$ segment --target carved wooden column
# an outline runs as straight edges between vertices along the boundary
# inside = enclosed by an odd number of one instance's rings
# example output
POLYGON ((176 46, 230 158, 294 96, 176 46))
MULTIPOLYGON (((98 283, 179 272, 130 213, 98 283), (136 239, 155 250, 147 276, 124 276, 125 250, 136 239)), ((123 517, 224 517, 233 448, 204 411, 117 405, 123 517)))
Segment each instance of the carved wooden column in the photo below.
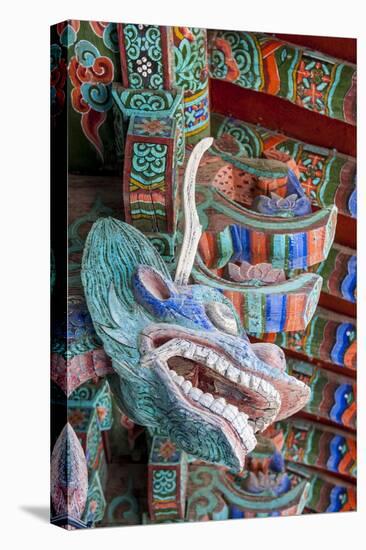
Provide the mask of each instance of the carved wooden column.
POLYGON ((183 164, 185 151, 183 97, 183 91, 175 85, 174 50, 172 27, 147 25, 119 24, 118 31, 122 76, 122 84, 114 83, 113 94, 115 108, 122 116, 124 130, 127 134, 124 161, 123 190, 125 220, 144 232, 153 242, 165 259, 172 260, 174 256, 175 234, 177 214, 177 166, 183 164))
POLYGON ((175 76, 176 86, 183 88, 184 94, 185 134, 187 143, 193 144, 210 134, 209 86, 208 62, 207 47, 207 33, 206 29, 187 27, 173 27, 175 64, 175 76))

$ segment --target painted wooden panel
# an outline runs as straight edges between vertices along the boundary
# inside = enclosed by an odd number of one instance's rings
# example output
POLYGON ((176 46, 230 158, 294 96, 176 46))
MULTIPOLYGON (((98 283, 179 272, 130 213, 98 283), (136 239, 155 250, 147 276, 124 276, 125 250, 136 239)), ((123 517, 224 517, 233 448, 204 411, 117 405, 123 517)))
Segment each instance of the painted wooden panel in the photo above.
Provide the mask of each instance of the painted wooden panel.
POLYGON ((159 117, 155 115, 135 115, 131 117, 126 141, 123 186, 123 204, 126 221, 142 231, 149 233, 174 233, 177 213, 175 202, 177 195, 177 159, 175 155, 177 143, 176 123, 174 117, 159 117))
POLYGON ((357 260, 356 251, 338 244, 334 243, 326 260, 320 264, 316 271, 323 279, 323 284, 322 291, 333 296, 346 300, 356 304, 357 292, 357 260))
POLYGON ((355 65, 292 44, 272 36, 253 32, 233 31, 210 31, 209 38, 210 73, 213 78, 223 79, 256 91, 278 96, 309 110, 352 124, 356 123, 356 69, 355 65))
POLYGON ((294 462, 321 469, 332 473, 341 474, 352 479, 356 477, 356 439, 354 435, 340 430, 336 430, 325 426, 324 425, 296 419, 292 419, 281 425, 284 433, 284 445, 283 450, 285 459, 291 462, 294 462))
POLYGON ((322 367, 318 367, 310 363, 289 357, 287 357, 286 368, 288 373, 295 376, 307 384, 311 390, 311 396, 309 401, 305 406, 303 411, 314 416, 314 419, 318 421, 322 420, 329 421, 347 428, 356 429, 356 382, 354 378, 340 375, 322 367))
POLYGON ((308 143, 304 143, 279 133, 260 127, 256 127, 238 119, 228 118, 215 114, 212 118, 212 132, 218 138, 224 135, 229 134, 242 144, 244 150, 249 157, 258 157, 273 150, 288 154, 293 157, 300 171, 299 178, 301 184, 307 195, 315 206, 322 207, 335 204, 341 214, 356 217, 356 162, 354 158, 324 148, 320 148, 308 143))
POLYGON ((286 349, 292 350, 312 358, 321 360, 328 363, 354 370, 356 369, 356 354, 357 350, 356 333, 356 324, 355 319, 340 315, 322 308, 318 307, 306 330, 297 332, 273 334, 267 334, 255 335, 269 342, 274 342, 278 345, 286 349))
POLYGON ((297 474, 302 475, 309 481, 310 487, 306 504, 306 510, 315 513, 332 513, 354 511, 357 509, 356 496, 356 485, 346 481, 341 480, 335 476, 319 471, 314 472, 314 470, 305 466, 294 463, 289 463, 289 471, 293 471, 297 474))

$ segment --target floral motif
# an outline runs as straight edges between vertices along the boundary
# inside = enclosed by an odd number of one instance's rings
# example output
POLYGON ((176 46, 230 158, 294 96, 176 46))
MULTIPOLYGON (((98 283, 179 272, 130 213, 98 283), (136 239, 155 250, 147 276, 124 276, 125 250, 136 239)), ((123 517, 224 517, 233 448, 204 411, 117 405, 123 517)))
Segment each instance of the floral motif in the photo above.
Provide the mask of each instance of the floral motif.
POLYGON ((74 87, 71 92, 71 102, 74 109, 82 115, 81 124, 85 136, 96 149, 103 161, 103 144, 99 134, 99 129, 106 119, 108 110, 112 107, 111 86, 114 76, 114 67, 112 61, 107 57, 101 56, 98 49, 88 41, 82 40, 75 45, 75 54, 71 59, 69 65, 69 77, 74 87))
POLYGON ((273 192, 272 192, 270 197, 263 195, 261 195, 253 201, 253 209, 262 214, 280 217, 284 217, 303 216, 311 213, 311 207, 309 199, 304 196, 299 196, 295 193, 291 194, 286 197, 282 197, 273 192))
POLYGON ((263 76, 261 72, 261 56, 259 43, 254 33, 250 33, 231 31, 222 31, 215 36, 212 44, 210 68, 211 76, 215 78, 223 79, 234 82, 246 88, 250 88, 256 90, 260 90, 263 84, 263 76))
POLYGON ((184 35, 175 26, 175 35, 174 39, 175 43, 175 63, 176 85, 183 88, 184 92, 189 92, 189 95, 193 95, 207 88, 208 80, 208 73, 206 45, 206 30, 195 28, 187 29, 189 32, 189 38, 186 31, 184 35))
POLYGON ((126 53, 126 60, 129 84, 130 87, 136 89, 144 88, 161 89, 164 87, 164 72, 162 42, 161 30, 159 26, 127 24, 122 26, 123 40, 124 46, 126 53))
POLYGON ((143 78, 152 73, 152 62, 150 61, 144 56, 136 61, 137 67, 137 72, 142 74, 143 78))
POLYGON ((170 458, 175 454, 177 449, 176 448, 175 444, 173 443, 168 439, 162 442, 160 447, 159 450, 159 454, 164 460, 169 461, 170 458))
POLYGON ((96 409, 99 423, 102 424, 103 422, 106 418, 108 414, 108 410, 106 407, 102 406, 97 406, 96 409))
POLYGON ((170 135, 171 131, 171 127, 163 119, 153 118, 142 118, 136 117, 135 121, 134 129, 142 132, 149 135, 170 135))
POLYGON ((323 180, 325 164, 325 160, 323 156, 317 154, 304 152, 298 162, 300 174, 300 178, 301 185, 307 195, 314 199, 317 197, 317 190, 319 185, 323 180))
POLYGON ((177 472, 174 470, 155 470, 153 473, 153 493, 154 497, 159 496, 159 497, 164 496, 170 495, 175 493, 177 481, 177 472))
POLYGON ((240 75, 240 71, 238 67, 237 63, 234 58, 232 52, 229 42, 219 37, 214 40, 214 47, 218 50, 216 53, 217 57, 221 51, 223 56, 224 56, 226 73, 225 76, 226 80, 231 81, 235 81, 240 75))
POLYGON ((308 58, 304 56, 301 61, 297 74, 297 103, 302 106, 320 113, 323 114, 327 114, 326 95, 331 82, 331 75, 332 65, 312 58, 308 58))
POLYGON ((230 262, 228 265, 228 273, 231 280, 238 282, 253 280, 257 280, 269 284, 278 283, 286 280, 284 269, 273 268, 270 263, 260 263, 253 265, 243 260, 239 266, 230 262))
POLYGON ((219 138, 214 141, 213 148, 215 151, 216 149, 220 152, 223 152, 235 156, 243 152, 243 148, 241 146, 240 142, 232 135, 228 133, 223 133, 219 138))

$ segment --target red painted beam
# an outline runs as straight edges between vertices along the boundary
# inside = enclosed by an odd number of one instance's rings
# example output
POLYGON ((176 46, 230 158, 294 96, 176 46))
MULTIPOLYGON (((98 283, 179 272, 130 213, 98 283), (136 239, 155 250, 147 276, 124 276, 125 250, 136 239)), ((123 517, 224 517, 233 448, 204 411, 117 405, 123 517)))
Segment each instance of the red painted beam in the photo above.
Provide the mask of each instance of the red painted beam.
POLYGON ((322 292, 319 301, 318 305, 326 309, 337 312, 339 314, 354 318, 356 318, 357 314, 357 309, 356 304, 342 299, 338 297, 322 292))
POLYGON ((302 141, 330 149, 336 148, 338 152, 356 157, 356 128, 346 123, 305 109, 288 101, 272 95, 243 88, 231 83, 220 80, 210 79, 210 88, 211 110, 225 116, 231 116, 253 124, 259 124, 264 127, 273 130, 302 141))
MULTIPOLYGON (((330 371, 333 373, 337 373, 341 375, 347 376, 356 380, 357 372, 346 367, 326 362, 322 360, 315 358, 307 356, 306 354, 297 352, 291 349, 283 348, 283 350, 285 353, 286 357, 292 357, 301 361, 304 361, 313 365, 330 371)), ((250 342, 255 343, 263 342, 264 341, 253 336, 249 336, 250 342)))
POLYGON ((290 34, 274 33, 278 38, 297 45, 302 46, 308 49, 315 50, 336 58, 355 64, 357 63, 357 40, 353 38, 330 37, 307 35, 294 35, 290 34))
POLYGON ((357 226, 356 219, 344 215, 338 214, 337 221, 335 237, 335 242, 342 245, 355 249, 357 248, 357 226))

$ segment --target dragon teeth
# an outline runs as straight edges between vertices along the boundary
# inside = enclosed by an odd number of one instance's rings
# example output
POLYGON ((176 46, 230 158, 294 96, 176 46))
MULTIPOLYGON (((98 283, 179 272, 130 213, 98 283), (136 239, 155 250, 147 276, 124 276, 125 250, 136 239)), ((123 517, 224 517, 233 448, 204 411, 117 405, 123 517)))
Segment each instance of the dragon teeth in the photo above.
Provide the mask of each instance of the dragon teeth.
POLYGON ((208 354, 206 362, 208 367, 213 367, 216 365, 218 358, 217 354, 213 353, 215 352, 210 351, 208 354))
POLYGON ((263 431, 268 425, 268 422, 265 422, 263 418, 257 418, 254 424, 255 428, 255 431, 259 431, 259 432, 263 431))
POLYGON ((214 400, 214 396, 212 394, 208 393, 205 393, 200 397, 199 402, 206 407, 209 408, 211 404, 212 404, 214 400))
POLYGON ((251 376, 249 379, 249 386, 253 391, 257 391, 258 387, 259 387, 260 379, 256 378, 258 377, 251 376))
POLYGON ((237 415, 233 421, 233 425, 238 432, 241 433, 245 430, 247 429, 248 423, 247 419, 246 419, 242 413, 241 413, 237 415))
POLYGON ((183 376, 176 376, 174 379, 175 383, 177 383, 180 387, 184 382, 185 380, 183 376))
POLYGON ((195 400, 198 401, 201 396, 203 393, 203 391, 196 387, 193 387, 189 392, 189 396, 195 400))
POLYGON ((182 379, 184 380, 182 384, 182 388, 185 393, 188 393, 192 387, 192 383, 190 381, 182 379))
POLYGON ((195 354, 196 348, 194 345, 190 345, 188 348, 184 349, 183 349, 182 353, 183 357, 191 359, 193 359, 195 354))
POLYGON ((247 374, 245 372, 241 371, 240 374, 240 384, 246 386, 246 387, 250 386, 250 379, 251 377, 247 374))
POLYGON ((216 372, 224 376, 230 365, 226 360, 220 358, 216 363, 214 369, 215 367, 216 372))
POLYGON ((195 353, 195 358, 200 359, 204 359, 208 357, 209 351, 208 349, 197 345, 195 353))
MULTIPOLYGON (((281 401, 279 393, 270 383, 265 380, 237 369, 234 365, 212 349, 183 341, 179 342, 179 350, 182 357, 199 361, 233 383, 243 386, 257 393, 267 400, 268 404, 263 416, 253 421, 244 413, 239 411, 238 407, 226 403, 223 397, 215 398, 211 393, 205 393, 197 387, 193 387, 191 382, 173 370, 169 370, 170 375, 176 384, 181 387, 182 391, 192 399, 208 409, 229 421, 242 440, 246 448, 246 452, 250 452, 256 445, 256 440, 254 433, 264 430, 275 418, 281 405, 281 401)), ((170 349, 166 351, 170 356, 170 349)))
POLYGON ((229 404, 229 405, 226 406, 222 413, 222 416, 227 419, 227 420, 232 421, 235 419, 239 412, 238 408, 235 406, 229 404))
POLYGON ((225 407, 226 407, 226 403, 225 399, 221 398, 217 398, 219 399, 215 399, 213 403, 211 404, 210 409, 211 411, 216 413, 217 414, 221 414, 225 407))
POLYGON ((235 383, 237 383, 239 379, 240 375, 240 371, 234 367, 230 365, 226 371, 226 375, 228 378, 230 380, 235 383))

